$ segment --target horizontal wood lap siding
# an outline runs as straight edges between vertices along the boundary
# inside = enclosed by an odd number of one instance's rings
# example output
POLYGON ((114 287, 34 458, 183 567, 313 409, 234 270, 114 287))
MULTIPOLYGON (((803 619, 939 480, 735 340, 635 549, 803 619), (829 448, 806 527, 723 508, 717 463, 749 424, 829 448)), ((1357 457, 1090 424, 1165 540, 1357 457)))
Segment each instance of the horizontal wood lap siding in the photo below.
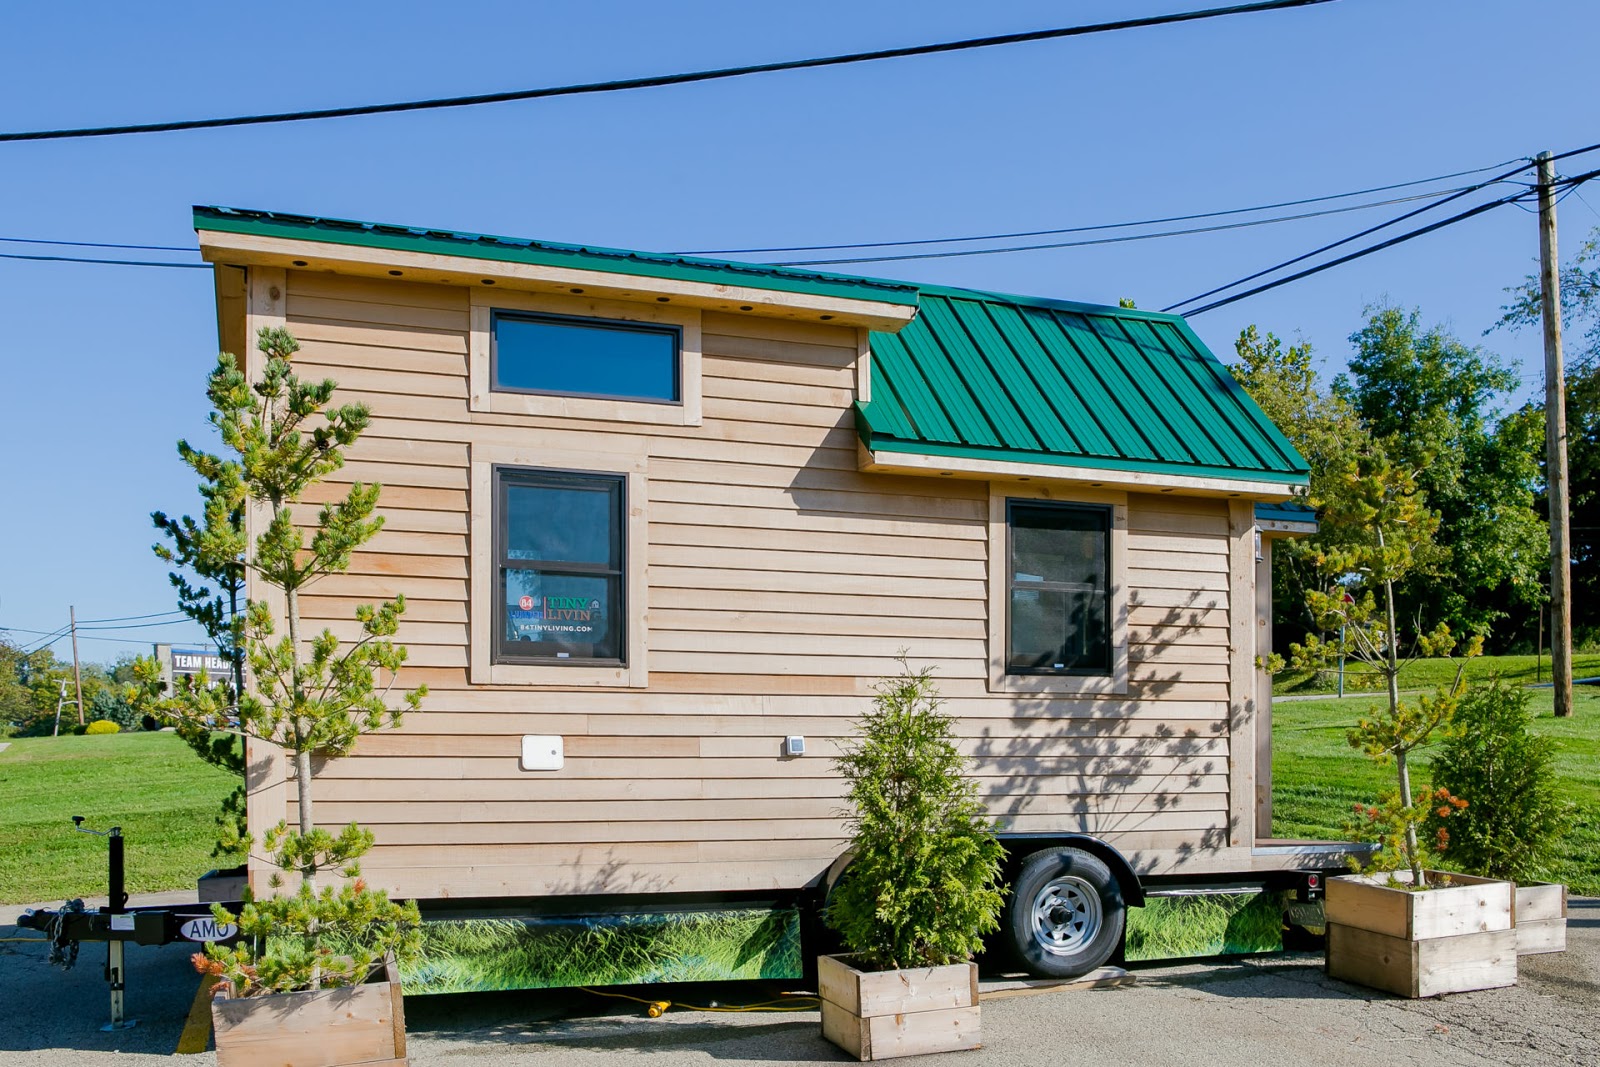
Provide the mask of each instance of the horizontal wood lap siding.
MULTIPOLYGON (((986 688, 987 484, 858 472, 853 418, 855 331, 708 312, 702 318, 704 425, 690 428, 469 411, 466 404, 468 304, 462 289, 289 271, 287 315, 304 372, 341 381, 337 398, 371 405, 373 424, 339 473, 295 511, 305 524, 356 480, 382 482, 385 529, 353 559, 351 573, 321 580, 303 601, 308 626, 356 638, 355 607, 400 592, 409 604, 398 637, 410 650, 402 686, 426 681, 432 693, 401 730, 362 739, 353 755, 318 771, 319 819, 371 825, 380 843, 363 865, 368 876, 406 896, 795 888, 821 873, 841 847, 840 782, 830 763, 868 703, 872 679, 894 672, 901 648, 916 666, 933 664, 983 795, 1003 825, 1020 830, 1081 830, 1102 835, 1135 854, 1200 848, 1226 837, 1228 814, 1228 517, 1223 503, 1158 496, 1129 498, 1130 693, 1114 698, 991 695, 986 688), (648 452, 649 687, 635 690, 470 685, 468 577, 472 551, 468 519, 471 450, 475 444, 602 454, 641 440, 648 452), (567 763, 558 773, 522 772, 517 758, 522 734, 561 734, 567 763), (785 734, 806 735, 808 755, 783 761, 777 748, 785 734)), ((1000 378, 963 387, 1001 388, 1000 378)), ((1014 386, 1018 369, 996 370, 1014 386)))

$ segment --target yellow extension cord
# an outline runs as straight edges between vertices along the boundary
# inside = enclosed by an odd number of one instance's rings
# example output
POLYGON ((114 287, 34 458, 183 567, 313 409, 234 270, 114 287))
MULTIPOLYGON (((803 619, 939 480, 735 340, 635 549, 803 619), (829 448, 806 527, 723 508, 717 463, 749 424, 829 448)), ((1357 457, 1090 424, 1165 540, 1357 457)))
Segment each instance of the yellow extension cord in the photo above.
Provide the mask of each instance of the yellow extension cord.
POLYGON ((632 1001, 646 1006, 646 1015, 651 1018, 658 1018, 674 1007, 697 1011, 733 1013, 766 1011, 773 1012, 804 1010, 817 1007, 819 1002, 816 997, 803 994, 782 994, 780 999, 747 1005, 729 1006, 710 1005, 704 1006, 666 1000, 654 1000, 623 994, 606 992, 590 987, 578 987, 583 991, 597 996, 632 1001))

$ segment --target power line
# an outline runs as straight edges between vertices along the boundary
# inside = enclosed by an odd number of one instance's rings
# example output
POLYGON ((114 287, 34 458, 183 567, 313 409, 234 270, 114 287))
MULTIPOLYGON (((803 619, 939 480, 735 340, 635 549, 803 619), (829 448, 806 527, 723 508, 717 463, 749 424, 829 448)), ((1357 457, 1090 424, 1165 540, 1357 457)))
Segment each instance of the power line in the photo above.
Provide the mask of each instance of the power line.
POLYGON ((1494 177, 1452 193, 1436 201, 1308 252, 1163 308, 1162 312, 1174 312, 1183 306, 1249 282, 1365 237, 1483 189, 1499 183, 1527 169, 1532 164, 1525 164, 1503 172, 1494 177))
POLYGON ((1123 243, 1169 237, 1226 231, 1287 222, 1428 199, 1438 200, 1458 190, 1443 190, 1437 192, 1262 219, 1147 233, 1073 241, 1004 246, 990 248, 829 259, 778 261, 772 265, 788 267, 842 265, 954 258, 1123 243))
POLYGON ((1503 167, 1515 160, 1507 160, 1497 164, 1421 179, 1335 194, 1239 208, 1133 221, 1050 229, 954 237, 862 242, 824 245, 703 250, 671 253, 677 255, 748 255, 781 252, 825 251, 854 249, 904 247, 1023 238, 1089 232, 1191 221, 1300 206, 1405 188, 1477 174, 1503 167))
POLYGON ((190 269, 211 269, 211 265, 206 263, 188 263, 132 260, 12 253, 0 253, 0 259, 51 262, 64 262, 145 267, 160 267, 190 269))
POLYGON ((1484 203, 1442 220, 1316 266, 1233 295, 1184 313, 1186 317, 1192 317, 1307 277, 1452 225, 1512 202, 1515 198, 1529 196, 1525 191, 1484 203))
POLYGON ((119 632, 186 625, 198 625, 187 619, 173 619, 164 621, 126 625, 86 626, 80 623, 78 627, 79 631, 104 631, 119 632))
POLYGON ((128 622, 159 618, 174 615, 186 615, 186 613, 178 609, 173 609, 167 611, 142 615, 103 618, 99 619, 86 619, 79 624, 100 624, 120 622, 128 622))
POLYGON ((812 69, 874 61, 946 53, 1203 20, 1213 18, 1317 5, 1331 0, 1266 0, 1259 2, 1091 24, 828 56, 670 74, 502 92, 256 115, 137 124, 1 133, 0 142, 54 140, 257 125, 461 107, 602 93, 694 83, 791 70, 812 69))
MULTIPOLYGON (((1301 279, 1465 220, 1492 209, 1530 196, 1532 191, 1525 191, 1482 204, 1451 217, 1317 266, 1211 303, 1197 309, 1184 313, 1186 317, 1200 314, 1301 279)), ((1600 176, 1600 168, 1557 181, 1551 185, 1575 191, 1581 184, 1600 176)), ((1227 290, 1233 285, 1220 287, 1227 290)))
POLYGON ((174 246, 114 243, 16 237, 0 237, 0 243, 43 245, 134 250, 151 250, 197 253, 198 248, 193 246, 174 246))

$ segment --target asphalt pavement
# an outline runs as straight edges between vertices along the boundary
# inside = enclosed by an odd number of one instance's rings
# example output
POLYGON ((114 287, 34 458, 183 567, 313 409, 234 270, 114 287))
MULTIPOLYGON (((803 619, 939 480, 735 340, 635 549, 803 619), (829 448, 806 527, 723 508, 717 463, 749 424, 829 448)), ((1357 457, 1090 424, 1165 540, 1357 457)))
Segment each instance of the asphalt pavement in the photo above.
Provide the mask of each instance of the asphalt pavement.
MULTIPOLYGON (((1134 984, 1105 989, 1064 991, 1020 988, 986 980, 983 1016, 984 1049, 919 1060, 982 1067, 1091 1063, 1098 1067, 1267 1067, 1319 1063, 1468 1067, 1600 1064, 1600 898, 1572 899, 1567 953, 1521 957, 1518 986, 1411 1002, 1326 978, 1315 954, 1136 968, 1134 984)), ((411 1064, 419 1067, 520 1067, 636 1062, 654 1067, 849 1062, 820 1037, 816 1012, 722 1013, 675 1008, 652 1020, 640 1003, 574 991, 408 998, 411 1064)), ((100 1031, 107 1013, 103 946, 85 945, 76 969, 64 972, 46 964, 44 944, 9 939, 39 936, 30 931, 0 926, 0 1061, 4 1067, 141 1067, 155 1063, 212 1067, 215 1052, 173 1057, 198 984, 187 946, 129 949, 127 1006, 138 1026, 112 1034, 100 1031)), ((729 1006, 772 998, 782 987, 756 983, 665 987, 628 991, 684 1004, 729 1006)))

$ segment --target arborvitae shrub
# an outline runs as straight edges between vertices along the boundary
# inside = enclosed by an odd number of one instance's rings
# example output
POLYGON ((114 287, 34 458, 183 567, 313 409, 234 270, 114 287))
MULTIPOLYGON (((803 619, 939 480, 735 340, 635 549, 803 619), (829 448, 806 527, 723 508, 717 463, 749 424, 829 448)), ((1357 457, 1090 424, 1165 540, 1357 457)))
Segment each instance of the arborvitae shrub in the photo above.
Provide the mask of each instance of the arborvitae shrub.
POLYGON ((953 719, 939 710, 940 700, 929 668, 913 673, 908 666, 899 677, 879 681, 872 709, 860 722, 860 739, 848 745, 835 764, 850 784, 849 797, 853 858, 829 900, 826 917, 864 969, 886 970, 941 965, 967 959, 981 949, 981 936, 997 928, 1002 899, 1000 860, 1003 853, 954 738, 953 719))
POLYGON ((1433 784, 1468 802, 1465 810, 1443 821, 1435 818, 1432 830, 1447 829, 1448 838, 1443 854, 1449 866, 1467 873, 1516 880, 1533 880, 1547 869, 1568 817, 1568 806, 1558 797, 1553 742, 1530 731, 1529 693, 1496 677, 1488 684, 1474 687, 1462 698, 1456 713, 1456 732, 1441 748, 1434 761, 1433 784))

